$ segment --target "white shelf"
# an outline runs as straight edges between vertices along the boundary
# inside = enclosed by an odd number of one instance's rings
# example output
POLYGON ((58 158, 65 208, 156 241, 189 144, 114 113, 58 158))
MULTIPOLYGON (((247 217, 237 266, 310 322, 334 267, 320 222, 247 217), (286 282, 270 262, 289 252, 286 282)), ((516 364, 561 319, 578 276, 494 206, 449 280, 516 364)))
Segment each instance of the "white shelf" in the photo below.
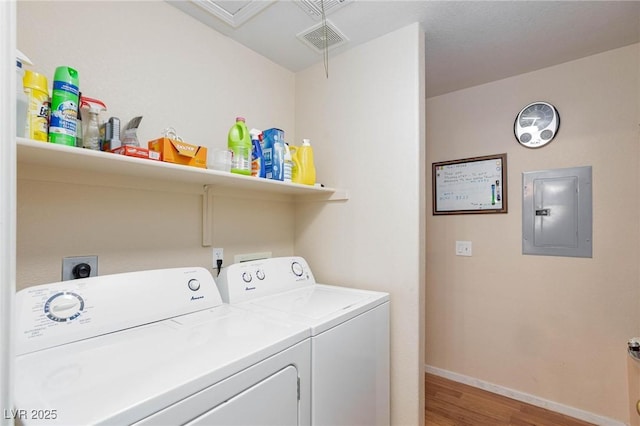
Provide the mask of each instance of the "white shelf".
POLYGON ((348 195, 346 191, 333 188, 311 186, 264 179, 212 170, 120 155, 21 138, 17 138, 17 155, 18 163, 32 164, 68 170, 88 171, 94 173, 107 173, 130 177, 137 177, 169 182, 193 183, 205 186, 211 186, 290 195, 302 198, 308 197, 329 200, 348 200, 348 195))

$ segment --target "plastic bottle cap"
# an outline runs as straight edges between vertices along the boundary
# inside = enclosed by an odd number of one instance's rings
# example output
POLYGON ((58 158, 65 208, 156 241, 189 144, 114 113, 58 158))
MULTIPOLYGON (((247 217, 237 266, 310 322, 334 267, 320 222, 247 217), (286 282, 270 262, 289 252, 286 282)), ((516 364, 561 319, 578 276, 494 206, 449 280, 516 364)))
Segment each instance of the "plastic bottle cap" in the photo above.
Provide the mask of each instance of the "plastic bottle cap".
POLYGON ((25 88, 30 88, 40 90, 41 92, 48 93, 48 86, 46 76, 30 70, 26 70, 23 79, 23 84, 25 88))
POLYGON ((310 139, 303 139, 303 145, 305 146, 309 146, 310 144, 310 139))
POLYGON ((245 122, 245 118, 243 117, 236 117, 236 122, 241 121, 241 122, 245 122))

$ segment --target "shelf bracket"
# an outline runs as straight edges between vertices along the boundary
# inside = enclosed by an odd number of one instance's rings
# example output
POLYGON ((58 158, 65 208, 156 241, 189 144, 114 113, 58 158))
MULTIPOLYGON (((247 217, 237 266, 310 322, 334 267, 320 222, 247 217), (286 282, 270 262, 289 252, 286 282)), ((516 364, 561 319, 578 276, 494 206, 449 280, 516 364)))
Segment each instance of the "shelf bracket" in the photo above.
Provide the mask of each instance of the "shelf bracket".
POLYGON ((202 197, 202 247, 210 247, 212 244, 213 211, 213 191, 211 185, 204 185, 204 189, 202 197))

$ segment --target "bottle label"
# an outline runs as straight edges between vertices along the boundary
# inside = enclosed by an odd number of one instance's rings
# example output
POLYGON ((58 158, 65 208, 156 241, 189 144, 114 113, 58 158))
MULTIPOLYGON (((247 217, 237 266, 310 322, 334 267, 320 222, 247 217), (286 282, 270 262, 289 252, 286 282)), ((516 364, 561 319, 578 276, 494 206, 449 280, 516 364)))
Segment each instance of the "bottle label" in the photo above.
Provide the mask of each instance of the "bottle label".
POLYGON ((73 94, 75 96, 79 96, 79 91, 78 87, 70 83, 62 81, 54 80, 53 85, 53 90, 55 91, 59 90, 73 94))
POLYGON ((267 148, 263 149, 263 155, 264 163, 265 167, 266 177, 270 179, 273 178, 273 167, 272 148, 267 148))
POLYGON ((62 135, 74 138, 73 143, 74 145, 77 132, 77 101, 79 93, 78 87, 68 82, 56 80, 54 80, 53 85, 50 124, 49 133, 52 134, 52 142, 56 141, 56 135, 62 135))
POLYGON ((48 136, 50 109, 50 104, 48 94, 35 89, 28 89, 25 91, 28 95, 28 107, 27 120, 25 134, 28 138, 35 140, 44 141, 48 141, 48 136))
POLYGON ((75 102, 70 100, 60 103, 56 108, 51 111, 50 127, 49 131, 52 133, 63 134, 75 137, 76 136, 77 114, 77 106, 75 102))
POLYGON ((257 157, 252 160, 251 175, 256 177, 260 177, 261 163, 261 158, 257 157))
POLYGON ((283 174, 284 172, 283 179, 284 181, 291 182, 292 180, 292 162, 288 160, 285 160, 283 174))

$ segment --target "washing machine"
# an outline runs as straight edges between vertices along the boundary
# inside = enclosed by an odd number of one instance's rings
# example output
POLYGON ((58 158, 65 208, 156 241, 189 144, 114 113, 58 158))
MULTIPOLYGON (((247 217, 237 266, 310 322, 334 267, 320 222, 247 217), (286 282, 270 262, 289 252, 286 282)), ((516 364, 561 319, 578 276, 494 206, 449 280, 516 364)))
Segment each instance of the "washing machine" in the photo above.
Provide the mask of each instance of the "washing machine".
POLYGON ((234 264, 224 269, 216 281, 225 302, 252 312, 266 315, 275 320, 308 326, 311 333, 311 423, 315 426, 389 425, 390 421, 390 379, 389 294, 317 283, 307 262, 301 257, 279 257, 234 264))
POLYGON ((175 268, 101 276, 36 286, 22 290, 16 294, 16 313, 17 317, 14 410, 5 410, 18 424, 77 425, 111 424, 160 425, 310 425, 310 328, 223 304, 212 275, 203 268, 175 268))

